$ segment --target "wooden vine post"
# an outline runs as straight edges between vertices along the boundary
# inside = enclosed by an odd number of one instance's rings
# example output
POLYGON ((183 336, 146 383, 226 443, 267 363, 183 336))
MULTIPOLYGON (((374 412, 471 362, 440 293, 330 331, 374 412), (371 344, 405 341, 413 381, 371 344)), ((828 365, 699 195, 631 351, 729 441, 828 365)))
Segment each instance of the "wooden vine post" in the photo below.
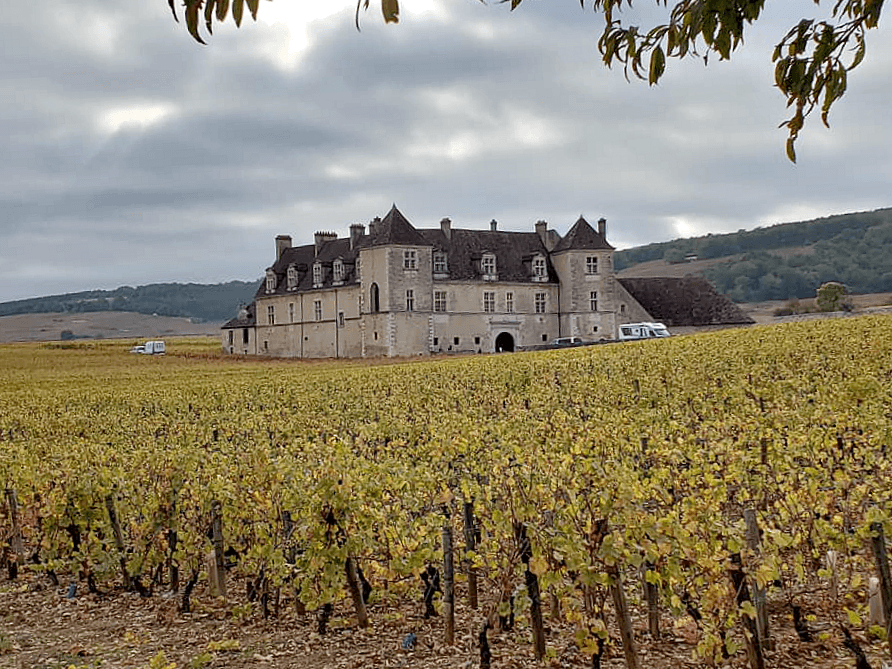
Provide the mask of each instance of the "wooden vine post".
MULTIPOLYGON (((759 586, 755 578, 752 578, 753 600, 756 611, 757 630, 762 648, 770 650, 772 645, 769 633, 769 623, 765 589, 759 586)), ((744 509, 744 516, 747 547, 755 557, 760 555, 760 533, 754 509, 744 509)))
MULTIPOLYGON (((745 638, 747 653, 751 669, 764 669, 765 665, 759 636, 758 623, 745 614, 741 616, 746 630, 745 638)), ((735 590, 738 609, 746 602, 751 601, 742 564, 740 554, 732 554, 731 559, 731 566, 729 574, 735 590)))
POLYGON ((211 589, 217 596, 226 597, 225 569, 224 558, 224 544, 222 524, 222 506, 220 501, 214 500, 211 505, 212 524, 213 560, 214 572, 211 576, 211 589))
POLYGON ((345 569, 348 586, 354 606, 357 618, 357 623, 360 628, 366 628, 370 625, 364 599, 361 590, 355 562, 354 558, 348 556, 345 561, 345 569))
POLYGON ((881 522, 873 522, 870 526, 872 547, 879 577, 881 597, 885 619, 887 641, 889 645, 890 655, 892 655, 892 580, 886 550, 883 526, 881 522))
POLYGON ((445 642, 447 646, 455 646, 454 576, 453 543, 452 529, 449 519, 449 515, 446 511, 446 520, 443 526, 443 539, 444 589, 443 598, 445 621, 445 642))
POLYGON ((530 601, 530 613, 535 655, 536 659, 540 661, 544 659, 546 654, 546 647, 541 602, 541 598, 538 577, 530 568, 530 563, 532 559, 532 548, 527 533, 525 524, 514 522, 515 537, 522 562, 525 568, 525 583, 530 601))
MULTIPOLYGON (((464 502, 463 511, 464 530, 465 548, 466 554, 476 550, 476 527, 474 517, 473 500, 464 502)), ((477 576, 476 570, 470 558, 466 557, 465 564, 468 586, 468 606, 475 611, 478 607, 478 599, 477 576)))
POLYGON ((5 494, 11 526, 10 546, 15 556, 14 560, 9 563, 9 574, 11 579, 17 578, 18 566, 25 563, 25 558, 20 518, 16 490, 9 488, 5 490, 5 494))
POLYGON ((105 498, 105 504, 112 528, 116 549, 118 554, 124 588, 128 591, 133 590, 133 586, 130 575, 128 574, 125 548, 121 526, 116 511, 114 498, 114 494, 108 494, 105 498))
POLYGON ((607 571, 611 579, 610 588, 621 636, 627 669, 639 669, 638 657, 633 634, 631 620, 619 570, 616 565, 608 566, 607 571))
POLYGON ((647 579, 647 574, 653 572, 653 564, 648 562, 645 566, 643 587, 647 606, 648 616, 648 627, 651 638, 656 640, 660 638, 660 619, 658 590, 656 585, 647 579))

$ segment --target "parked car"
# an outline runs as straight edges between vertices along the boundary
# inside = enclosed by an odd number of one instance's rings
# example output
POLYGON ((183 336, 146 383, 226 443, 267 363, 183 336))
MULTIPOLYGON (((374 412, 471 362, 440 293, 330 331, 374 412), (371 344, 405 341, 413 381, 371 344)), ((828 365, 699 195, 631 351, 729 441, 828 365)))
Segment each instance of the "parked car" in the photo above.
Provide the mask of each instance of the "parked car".
POLYGON ((585 345, 588 342, 577 336, 569 336, 567 337, 562 337, 552 340, 551 345, 553 347, 569 347, 585 345))
POLYGON ((653 338, 665 338, 671 336, 669 331, 663 323, 652 322, 622 324, 619 329, 619 340, 624 341, 637 340, 653 338))
POLYGON ((144 345, 135 345, 128 351, 131 353, 136 354, 140 354, 144 353, 145 349, 144 345))

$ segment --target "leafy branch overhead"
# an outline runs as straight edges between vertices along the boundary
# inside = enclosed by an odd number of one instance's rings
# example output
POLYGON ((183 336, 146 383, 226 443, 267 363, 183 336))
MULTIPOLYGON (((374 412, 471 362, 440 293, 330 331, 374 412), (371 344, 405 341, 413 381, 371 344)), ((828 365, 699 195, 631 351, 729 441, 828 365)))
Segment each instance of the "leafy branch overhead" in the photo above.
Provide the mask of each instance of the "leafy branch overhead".
MULTIPOLYGON (((775 64, 775 84, 786 97, 792 116, 780 125, 788 130, 786 149, 787 157, 795 163, 795 143, 807 117, 816 110, 820 110, 821 121, 829 128, 828 114, 833 104, 845 93, 848 73, 862 62, 865 56, 867 31, 878 26, 884 0, 814 0, 816 6, 829 6, 829 15, 823 19, 802 19, 784 35, 774 50, 772 59, 775 64)), ((654 0, 656 4, 671 8, 666 22, 646 28, 624 22, 619 16, 624 6, 631 8, 635 0, 589 0, 592 10, 602 15, 607 23, 597 43, 605 65, 622 64, 625 73, 656 84, 664 74, 668 58, 702 56, 706 64, 711 53, 726 61, 743 44, 746 27, 759 19, 767 0, 681 0, 673 4, 665 0, 654 0)), ((240 27, 246 5, 255 21, 260 0, 182 0, 187 29, 196 40, 205 44, 199 30, 202 17, 208 33, 212 33, 213 23, 225 21, 230 12, 236 25, 240 27)), ((399 0, 380 0, 384 22, 399 22, 399 0)), ((360 12, 368 10, 371 0, 357 0, 356 21, 358 28, 360 12)), ((516 10, 523 0, 498 0, 516 10)), ((174 0, 168 0, 175 19, 178 15, 174 0)), ((586 8, 586 0, 580 0, 582 7, 586 8)))

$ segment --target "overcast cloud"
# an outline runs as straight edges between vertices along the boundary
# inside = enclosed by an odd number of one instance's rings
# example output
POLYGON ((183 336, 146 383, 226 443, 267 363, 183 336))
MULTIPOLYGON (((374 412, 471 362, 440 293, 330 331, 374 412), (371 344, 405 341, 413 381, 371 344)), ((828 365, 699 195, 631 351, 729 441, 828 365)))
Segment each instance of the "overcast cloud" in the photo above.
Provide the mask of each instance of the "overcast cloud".
MULTIPOLYGON (((204 48, 173 22, 165 0, 117 3, 95 0, 19 3, 0 20, 0 123, 0 301, 90 289, 168 281, 211 283, 259 277, 273 259, 275 234, 291 234, 296 244, 308 243, 317 229, 346 234, 350 224, 384 215, 394 202, 417 227, 433 227, 446 215, 456 227, 485 228, 494 217, 502 229, 529 230, 541 218, 563 234, 579 216, 608 218, 610 242, 619 247, 892 205, 892 121, 888 98, 892 59, 892 35, 885 24, 868 37, 868 60, 850 77, 848 92, 831 113, 831 131, 812 118, 797 146, 799 165, 784 157, 785 100, 773 87, 772 47, 798 19, 818 12, 811 0, 775 0, 732 62, 671 61, 661 84, 652 88, 603 67, 596 46, 602 23, 574 0, 527 0, 512 14, 504 5, 465 0, 403 0, 400 25, 383 25, 377 6, 362 17, 363 32, 355 31, 352 0, 279 0, 261 5, 258 24, 220 26, 204 48)), ((641 0, 641 23, 658 10, 641 0)))

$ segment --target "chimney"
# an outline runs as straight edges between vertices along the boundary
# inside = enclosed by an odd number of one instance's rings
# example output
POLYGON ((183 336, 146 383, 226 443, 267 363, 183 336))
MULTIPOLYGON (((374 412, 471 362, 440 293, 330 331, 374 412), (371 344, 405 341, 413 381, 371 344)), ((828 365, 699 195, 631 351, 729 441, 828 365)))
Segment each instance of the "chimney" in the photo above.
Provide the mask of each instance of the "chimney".
POLYGON ((607 223, 606 219, 602 217, 598 221, 598 232, 601 237, 606 241, 606 227, 607 223))
POLYGON ((451 240, 451 221, 448 217, 444 217, 440 222, 441 231, 448 240, 451 240))
POLYGON ((543 244, 543 245, 547 245, 548 242, 547 237, 547 222, 544 220, 539 220, 535 225, 535 230, 543 244))
POLYGON ((276 238, 276 258, 277 260, 281 258, 284 252, 292 247, 292 238, 288 235, 278 235, 276 238))
POLYGON ((333 241, 337 239, 337 234, 330 232, 316 232, 314 235, 314 243, 315 245, 314 256, 318 256, 323 245, 329 241, 333 241))
POLYGON ((363 224, 355 223, 350 226, 350 249, 353 250, 358 246, 361 239, 365 232, 365 227, 363 224))
POLYGON ((497 231, 497 221, 493 218, 490 223, 490 231, 495 232, 497 231))
POLYGON ((370 236, 374 236, 377 231, 377 225, 381 222, 381 218, 376 216, 369 224, 369 232, 370 236))

